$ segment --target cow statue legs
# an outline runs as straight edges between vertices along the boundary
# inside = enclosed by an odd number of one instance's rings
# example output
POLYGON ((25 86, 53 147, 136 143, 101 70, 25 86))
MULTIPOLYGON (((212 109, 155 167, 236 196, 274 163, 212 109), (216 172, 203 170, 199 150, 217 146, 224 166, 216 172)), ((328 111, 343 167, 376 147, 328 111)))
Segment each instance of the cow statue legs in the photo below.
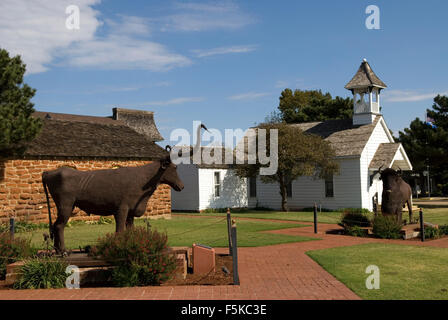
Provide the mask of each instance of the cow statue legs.
POLYGON ((412 201, 410 197, 406 202, 408 207, 409 215, 409 224, 412 224, 412 219, 413 215, 412 208, 412 201))
POLYGON ((134 226, 134 216, 129 214, 128 215, 126 221, 126 229, 131 228, 134 226))
POLYGON ((73 208, 72 206, 63 206, 59 208, 58 209, 58 213, 57 218, 53 226, 54 238, 54 246, 56 250, 56 253, 61 254, 63 254, 66 250, 65 251, 64 229, 71 215, 73 208))
POLYGON ((116 232, 121 232, 125 230, 126 228, 127 221, 129 210, 127 207, 123 207, 121 208, 120 208, 118 213, 114 215, 115 220, 116 224, 116 232))

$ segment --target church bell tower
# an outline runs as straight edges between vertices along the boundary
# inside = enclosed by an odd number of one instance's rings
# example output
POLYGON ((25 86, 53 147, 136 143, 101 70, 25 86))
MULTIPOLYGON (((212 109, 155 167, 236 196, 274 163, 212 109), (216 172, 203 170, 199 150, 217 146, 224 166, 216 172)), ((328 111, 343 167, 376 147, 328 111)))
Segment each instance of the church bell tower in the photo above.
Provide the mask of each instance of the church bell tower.
POLYGON ((375 119, 375 117, 380 115, 380 91, 388 86, 376 76, 366 59, 363 60, 357 72, 351 80, 346 84, 345 88, 351 91, 353 95, 354 104, 353 117, 353 125, 363 125, 372 123, 375 119))

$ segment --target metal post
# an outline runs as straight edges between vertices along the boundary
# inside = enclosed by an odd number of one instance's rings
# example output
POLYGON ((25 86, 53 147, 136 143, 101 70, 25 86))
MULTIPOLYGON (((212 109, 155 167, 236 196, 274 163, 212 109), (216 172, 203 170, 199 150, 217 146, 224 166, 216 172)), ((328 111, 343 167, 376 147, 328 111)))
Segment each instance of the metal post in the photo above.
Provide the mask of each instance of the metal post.
POLYGON ((229 251, 229 255, 232 255, 232 244, 231 227, 231 219, 230 208, 228 208, 227 211, 227 221, 228 241, 229 251))
POLYGON ((314 233, 317 233, 317 205, 318 204, 314 203, 314 233))
POLYGON ((424 228, 423 213, 422 208, 420 208, 419 213, 420 225, 421 241, 424 242, 425 240, 424 228))
POLYGON ((14 218, 10 218, 10 236, 11 240, 14 240, 15 226, 15 220, 14 218))
POLYGON ((231 233, 232 237, 232 244, 233 248, 232 250, 233 270, 233 283, 234 285, 238 285, 240 284, 238 271, 238 267, 237 246, 237 238, 236 221, 232 219, 231 233))

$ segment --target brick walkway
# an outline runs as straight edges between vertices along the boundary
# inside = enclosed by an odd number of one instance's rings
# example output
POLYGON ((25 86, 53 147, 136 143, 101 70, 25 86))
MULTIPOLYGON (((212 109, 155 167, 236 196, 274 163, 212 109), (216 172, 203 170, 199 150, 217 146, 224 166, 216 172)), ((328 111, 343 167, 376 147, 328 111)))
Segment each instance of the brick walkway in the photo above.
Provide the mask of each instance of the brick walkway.
MULTIPOLYGON (((433 246, 448 248, 448 238, 426 242, 371 239, 325 234, 326 230, 338 227, 335 225, 319 224, 319 233, 315 235, 312 227, 285 229, 271 232, 321 238, 322 240, 312 241, 253 248, 240 248, 238 252, 239 258, 240 286, 171 286, 124 288, 88 288, 76 290, 62 289, 32 290, 0 290, 0 299, 17 299, 68 300, 137 299, 168 300, 198 299, 202 300, 263 299, 269 300, 278 299, 284 300, 297 299, 360 299, 359 297, 331 275, 305 254, 306 251, 367 243, 380 242, 413 245, 433 246)), ((223 248, 217 252, 225 252, 223 248)))

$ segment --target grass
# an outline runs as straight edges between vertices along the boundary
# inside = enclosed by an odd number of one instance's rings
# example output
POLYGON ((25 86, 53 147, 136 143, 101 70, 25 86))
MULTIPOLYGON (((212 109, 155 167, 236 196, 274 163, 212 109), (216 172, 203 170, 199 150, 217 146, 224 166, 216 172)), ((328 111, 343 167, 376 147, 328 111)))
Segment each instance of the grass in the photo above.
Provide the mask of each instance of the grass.
MULTIPOLYGON (((423 208, 424 221, 429 222, 434 224, 443 225, 448 224, 448 208, 423 208)), ((420 213, 416 212, 412 215, 417 218, 419 214, 420 213)), ((403 216, 404 218, 409 217, 407 213, 406 212, 403 216)))
POLYGON ((363 299, 385 300, 412 299, 448 299, 448 248, 423 247, 387 244, 364 244, 355 246, 334 248, 307 252, 307 254, 329 272, 346 285, 363 299), (380 286, 378 290, 366 288, 366 280, 370 274, 364 273, 369 265, 375 265, 379 267, 380 273, 380 286))
MULTIPOLYGON (((198 218, 174 216, 169 220, 162 219, 158 220, 150 220, 151 227, 168 234, 168 244, 171 246, 190 246, 194 243, 199 243, 215 247, 228 247, 227 230, 227 223, 225 219, 217 217, 198 218)), ((257 221, 237 220, 237 227, 238 245, 242 247, 251 247, 312 240, 317 240, 314 238, 266 233, 265 231, 305 226, 300 224, 283 223, 267 221, 257 221)), ((65 240, 67 249, 77 249, 77 248, 95 244, 99 237, 115 231, 115 223, 107 225, 75 225, 70 228, 65 228, 65 240)), ((17 237, 30 237, 33 245, 40 248, 44 248, 42 232, 49 232, 46 230, 38 230, 34 231, 17 234, 17 237)), ((135 225, 144 225, 144 219, 137 219, 135 225)))
MULTIPOLYGON (((291 212, 271 211, 254 211, 256 210, 245 213, 232 213, 232 217, 254 218, 259 219, 269 219, 290 221, 305 222, 313 222, 314 220, 313 212, 297 212, 289 211, 291 212)), ((341 216, 341 212, 325 212, 319 213, 318 211, 318 222, 323 223, 339 223, 341 216)), ((191 214, 201 216, 207 216, 224 217, 227 215, 224 213, 184 213, 186 214, 191 214)), ((177 213, 175 214, 182 215, 183 213, 177 213)))
MULTIPOLYGON (((261 211, 251 210, 246 213, 232 213, 232 217, 242 217, 262 219, 273 219, 302 222, 313 222, 313 212, 301 212, 261 211)), ((423 208, 424 217, 424 221, 439 225, 448 224, 448 208, 423 208)), ((324 223, 337 224, 341 221, 342 212, 334 211, 336 212, 318 212, 318 223, 324 223)), ((208 216, 225 217, 225 213, 184 213, 186 214, 201 216, 208 216)), ((403 212, 403 219, 408 219, 409 217, 407 212, 403 212)), ((414 218, 418 217, 418 211, 413 213, 414 218)), ((368 218, 373 218, 373 213, 367 214, 368 218)), ((182 215, 183 213, 175 213, 178 215, 182 215)))

